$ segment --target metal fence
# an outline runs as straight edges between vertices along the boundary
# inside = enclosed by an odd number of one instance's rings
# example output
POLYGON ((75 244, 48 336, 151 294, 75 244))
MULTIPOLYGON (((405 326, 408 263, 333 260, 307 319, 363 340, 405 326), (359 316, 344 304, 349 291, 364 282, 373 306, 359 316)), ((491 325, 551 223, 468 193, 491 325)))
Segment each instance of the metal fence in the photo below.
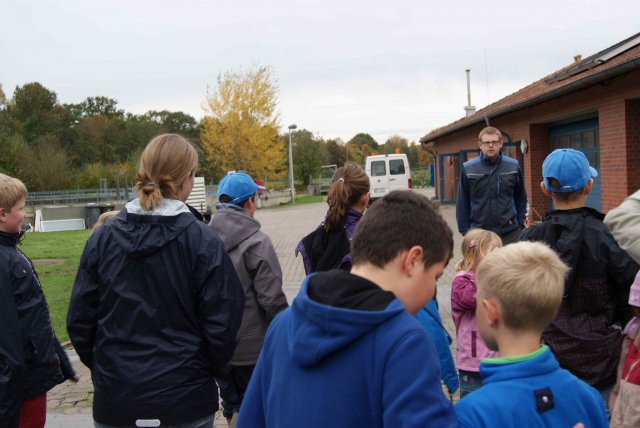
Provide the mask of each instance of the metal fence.
POLYGON ((29 192, 26 199, 26 205, 49 205, 62 204, 81 203, 98 202, 121 201, 128 201, 134 193, 131 188, 127 189, 123 188, 119 189, 85 189, 39 192, 29 192))

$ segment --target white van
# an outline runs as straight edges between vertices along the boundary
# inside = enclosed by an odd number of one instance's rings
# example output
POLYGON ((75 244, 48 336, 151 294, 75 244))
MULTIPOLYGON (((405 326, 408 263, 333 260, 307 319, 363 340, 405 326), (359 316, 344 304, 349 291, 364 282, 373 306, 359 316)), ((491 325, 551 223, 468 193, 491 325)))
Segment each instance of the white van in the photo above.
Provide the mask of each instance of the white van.
POLYGON ((370 200, 373 201, 384 196, 388 193, 394 190, 410 189, 412 186, 409 164, 406 154, 388 154, 382 155, 367 156, 366 161, 365 170, 370 180, 370 200))

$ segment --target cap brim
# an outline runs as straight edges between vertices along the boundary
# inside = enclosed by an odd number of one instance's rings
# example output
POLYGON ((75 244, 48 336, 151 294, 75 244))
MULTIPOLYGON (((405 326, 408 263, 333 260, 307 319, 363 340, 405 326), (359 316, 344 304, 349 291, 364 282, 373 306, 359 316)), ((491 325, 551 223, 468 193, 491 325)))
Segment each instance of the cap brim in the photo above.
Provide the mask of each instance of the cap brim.
POLYGON ((268 189, 264 186, 258 185, 255 186, 257 186, 257 190, 266 190, 268 189))
POLYGON ((597 177, 598 175, 598 173, 596 169, 590 166, 589 166, 591 174, 591 177, 597 177))

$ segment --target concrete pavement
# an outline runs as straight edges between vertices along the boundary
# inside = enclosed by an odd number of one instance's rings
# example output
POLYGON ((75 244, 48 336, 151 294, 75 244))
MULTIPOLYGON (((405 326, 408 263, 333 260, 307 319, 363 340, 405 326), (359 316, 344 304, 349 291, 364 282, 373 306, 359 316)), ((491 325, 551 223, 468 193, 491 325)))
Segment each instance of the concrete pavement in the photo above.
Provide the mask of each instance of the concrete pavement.
MULTIPOLYGON (((326 202, 302 205, 258 210, 255 217, 262 223, 262 230, 271 237, 283 270, 284 289, 290 303, 297 293, 301 282, 305 275, 301 259, 294 256, 294 249, 301 238, 315 228, 325 216, 327 207, 326 202)), ((47 409, 47 428, 81 428, 93 426, 92 412, 93 388, 89 371, 79 360, 73 349, 68 352, 80 379, 78 383, 65 382, 48 392, 47 409)), ((443 276, 438 282, 438 300, 444 324, 453 336, 454 329, 450 313, 450 286, 455 271, 454 266, 456 261, 460 259, 460 244, 461 238, 457 232, 455 221, 455 206, 442 206, 440 209, 443 216, 454 232, 454 257, 447 267, 443 276)), ((219 411, 216 415, 215 427, 227 427, 226 421, 219 411)), ((433 197, 433 188, 414 190, 433 197)))

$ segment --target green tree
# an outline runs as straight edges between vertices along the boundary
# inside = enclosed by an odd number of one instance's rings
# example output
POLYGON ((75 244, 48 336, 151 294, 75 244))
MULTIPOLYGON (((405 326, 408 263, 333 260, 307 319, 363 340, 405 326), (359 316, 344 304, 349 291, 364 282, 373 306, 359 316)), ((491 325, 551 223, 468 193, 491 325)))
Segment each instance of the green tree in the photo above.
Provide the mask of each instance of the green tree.
POLYGON ((325 148, 327 155, 327 164, 335 164, 340 167, 344 165, 346 161, 346 151, 348 147, 343 143, 335 139, 325 140, 325 148))
POLYGON ((77 119, 94 116, 117 117, 121 118, 125 116, 125 111, 117 108, 118 101, 112 98, 101 96, 94 96, 92 97, 88 97, 80 103, 76 104, 65 104, 65 106, 77 119))
POLYGON ((315 138, 310 131, 303 129, 292 134, 292 147, 294 168, 294 172, 296 179, 301 180, 304 186, 309 185, 312 177, 317 177, 320 171, 320 167, 326 162, 327 156, 325 148, 321 139, 315 138))
POLYGON ((211 161, 221 170, 243 170, 255 177, 273 177, 280 174, 285 160, 285 153, 278 137, 279 125, 275 111, 277 103, 276 95, 277 86, 270 67, 261 67, 244 73, 228 72, 218 77, 216 89, 207 94, 208 115, 202 120, 201 137, 202 145, 211 161))
POLYGON ((165 133, 177 133, 189 139, 192 139, 198 136, 197 120, 189 115, 180 111, 176 112, 166 111, 168 110, 156 111, 151 110, 144 114, 144 118, 152 121, 163 127, 165 133))
POLYGON ((360 147, 367 146, 374 150, 378 150, 379 145, 372 136, 366 133, 359 133, 347 142, 347 145, 354 145, 360 147))
POLYGON ((64 110, 57 102, 57 97, 56 93, 47 89, 39 83, 34 82, 16 87, 12 100, 8 105, 9 114, 20 124, 18 131, 24 136, 26 142, 29 144, 33 143, 38 137, 46 135, 58 135, 62 126, 61 115, 64 110))

